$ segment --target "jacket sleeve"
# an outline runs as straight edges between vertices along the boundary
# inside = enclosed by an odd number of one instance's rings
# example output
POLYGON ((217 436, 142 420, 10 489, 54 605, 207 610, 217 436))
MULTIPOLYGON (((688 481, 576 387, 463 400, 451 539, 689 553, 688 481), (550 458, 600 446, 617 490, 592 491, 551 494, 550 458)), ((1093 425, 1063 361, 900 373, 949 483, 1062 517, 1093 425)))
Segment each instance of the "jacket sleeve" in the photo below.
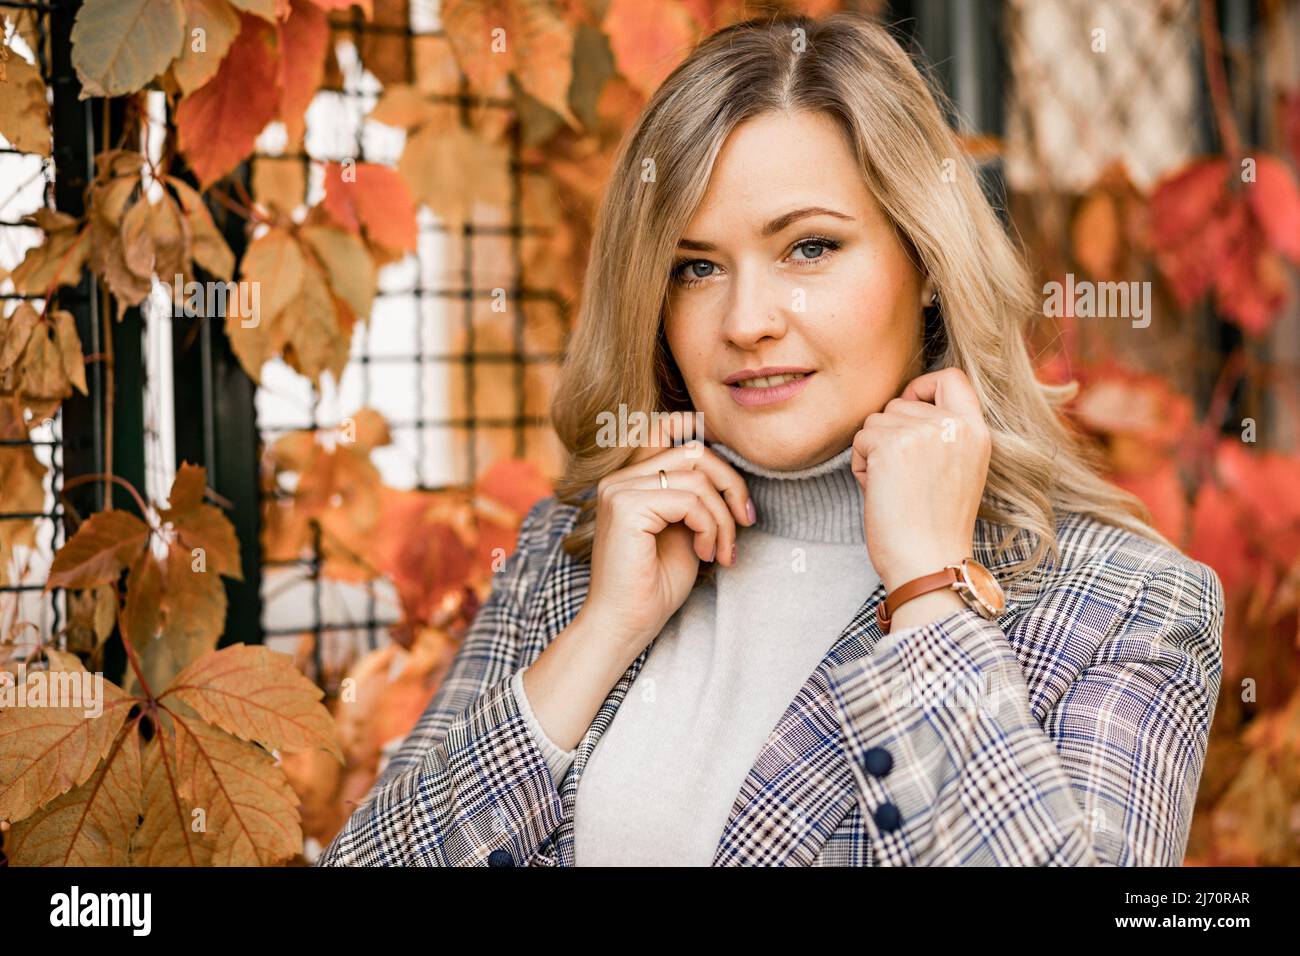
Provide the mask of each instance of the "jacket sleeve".
POLYGON ((937 621, 891 634, 868 657, 832 671, 832 686, 870 836, 882 865, 1181 865, 1222 673, 1223 591, 1215 571, 1196 561, 1182 559, 1151 572, 1117 602, 1090 580, 1068 584, 1044 610, 1032 609, 1017 623, 1028 628, 1025 653, 1054 655, 1044 678, 1066 684, 1053 706, 1040 716, 1032 711, 1024 675, 1003 628, 967 607, 937 621), (1089 660, 1071 662, 1070 640, 1101 621, 1102 636, 1089 660))
POLYGON ((523 607, 531 580, 544 560, 545 523, 554 499, 546 499, 534 506, 521 525, 518 543, 473 622, 448 673, 429 706, 368 794, 316 862, 317 866, 396 865, 445 866, 482 865, 529 865, 562 820, 561 800, 545 756, 531 732, 512 685, 518 663, 525 617, 523 607))

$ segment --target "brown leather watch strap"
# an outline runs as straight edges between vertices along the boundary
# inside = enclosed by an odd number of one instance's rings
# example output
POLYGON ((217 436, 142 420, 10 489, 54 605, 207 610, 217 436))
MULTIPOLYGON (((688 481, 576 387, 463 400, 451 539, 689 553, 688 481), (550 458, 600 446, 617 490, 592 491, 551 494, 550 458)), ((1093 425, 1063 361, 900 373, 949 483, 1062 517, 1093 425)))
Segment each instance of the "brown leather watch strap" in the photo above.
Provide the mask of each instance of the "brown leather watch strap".
POLYGON ((949 587, 961 580, 961 575, 954 567, 948 566, 939 571, 913 579, 899 586, 882 601, 876 607, 877 619, 883 633, 888 634, 893 615, 902 604, 925 593, 949 587))

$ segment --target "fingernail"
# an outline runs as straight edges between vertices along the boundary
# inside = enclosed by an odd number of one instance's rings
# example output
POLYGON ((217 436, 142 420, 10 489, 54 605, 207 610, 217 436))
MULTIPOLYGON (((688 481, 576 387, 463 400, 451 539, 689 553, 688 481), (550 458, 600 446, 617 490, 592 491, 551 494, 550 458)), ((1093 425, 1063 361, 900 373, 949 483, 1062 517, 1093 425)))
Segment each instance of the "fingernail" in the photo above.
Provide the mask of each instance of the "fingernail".
POLYGON ((730 562, 733 566, 735 564, 737 553, 737 547, 735 543, 733 543, 731 554, 730 562))
POLYGON ((715 541, 714 547, 713 545, 712 553, 710 557, 710 562, 716 561, 717 551, 717 546, 715 541))
POLYGON ((756 522, 756 509, 752 498, 747 500, 746 508, 748 520, 751 525, 756 522))

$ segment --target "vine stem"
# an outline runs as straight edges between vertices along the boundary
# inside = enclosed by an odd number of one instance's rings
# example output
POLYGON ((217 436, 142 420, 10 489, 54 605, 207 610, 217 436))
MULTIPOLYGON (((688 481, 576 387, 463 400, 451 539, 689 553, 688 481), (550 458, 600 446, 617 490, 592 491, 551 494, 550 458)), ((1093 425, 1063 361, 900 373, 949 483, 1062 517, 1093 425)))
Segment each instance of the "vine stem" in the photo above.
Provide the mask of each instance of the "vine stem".
MULTIPOLYGON (((120 476, 109 473, 95 474, 81 475, 63 482, 62 490, 66 492, 77 486, 90 482, 103 480, 106 485, 114 483, 120 484, 128 490, 140 508, 143 519, 148 522, 149 510, 143 498, 130 482, 120 476)), ((157 532, 157 529, 150 525, 151 531, 157 532)))
POLYGON ((1200 10, 1200 30, 1207 78, 1216 123, 1225 153, 1235 162, 1242 154, 1242 141, 1232 108, 1229 87, 1223 64, 1222 40, 1217 23, 1217 5, 1215 0, 1202 0, 1200 10))

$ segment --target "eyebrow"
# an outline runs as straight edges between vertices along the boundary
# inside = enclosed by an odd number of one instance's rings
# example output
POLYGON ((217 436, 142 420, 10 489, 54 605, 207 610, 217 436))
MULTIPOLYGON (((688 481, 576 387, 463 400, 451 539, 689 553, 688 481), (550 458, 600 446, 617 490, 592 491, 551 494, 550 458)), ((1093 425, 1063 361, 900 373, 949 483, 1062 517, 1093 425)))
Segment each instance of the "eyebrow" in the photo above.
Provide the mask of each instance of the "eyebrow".
MULTIPOLYGON (((811 206, 789 211, 768 222, 761 230, 761 237, 766 238, 779 233, 795 222, 815 215, 827 215, 847 221, 855 221, 854 217, 825 207, 811 206)), ((717 247, 713 243, 684 238, 678 244, 679 248, 697 251, 715 251, 717 247)))

